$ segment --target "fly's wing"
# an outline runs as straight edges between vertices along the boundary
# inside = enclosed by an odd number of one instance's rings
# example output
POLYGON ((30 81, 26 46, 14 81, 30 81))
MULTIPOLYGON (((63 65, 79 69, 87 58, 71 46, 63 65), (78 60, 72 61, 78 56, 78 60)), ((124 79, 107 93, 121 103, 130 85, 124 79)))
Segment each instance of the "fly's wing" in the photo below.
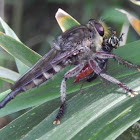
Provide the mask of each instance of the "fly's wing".
POLYGON ((22 76, 18 79, 12 87, 11 89, 14 90, 18 88, 20 88, 31 82, 34 79, 41 75, 43 71, 48 71, 52 69, 53 67, 53 65, 55 65, 59 63, 63 60, 72 55, 76 49, 75 50, 76 46, 77 45, 73 46, 74 43, 78 42, 78 40, 83 40, 86 34, 87 36, 89 32, 87 27, 82 25, 80 26, 76 26, 68 30, 61 35, 62 40, 57 40, 58 42, 58 44, 61 48, 61 51, 58 51, 54 49, 52 49, 40 59, 22 76), (64 47, 61 47, 62 45, 64 47))
POLYGON ((12 85, 11 89, 13 90, 17 88, 19 88, 28 83, 38 75, 41 73, 42 69, 47 68, 45 69, 50 69, 51 67, 49 62, 57 55, 57 51, 53 49, 51 49, 51 50, 38 60, 27 72, 23 75, 12 85))
POLYGON ((46 72, 52 69, 54 65, 56 65, 68 57, 72 55, 75 51, 76 50, 72 50, 68 52, 69 51, 63 52, 59 52, 54 49, 52 49, 47 53, 32 66, 28 71, 15 82, 11 88, 13 90, 18 89, 16 88, 20 88, 31 82, 31 81, 41 75, 43 71, 47 71, 46 72))

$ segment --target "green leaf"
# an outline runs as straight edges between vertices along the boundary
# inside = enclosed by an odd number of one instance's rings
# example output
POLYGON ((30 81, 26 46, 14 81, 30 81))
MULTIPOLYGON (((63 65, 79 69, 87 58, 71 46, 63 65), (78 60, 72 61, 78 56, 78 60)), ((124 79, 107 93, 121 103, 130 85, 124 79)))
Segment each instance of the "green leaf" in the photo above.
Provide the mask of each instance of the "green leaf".
MULTIPOLYGON (((0 116, 4 116, 17 111, 34 106, 34 105, 38 105, 45 102, 56 98, 59 97, 59 88, 63 75, 69 68, 59 73, 52 79, 48 81, 40 87, 32 89, 23 93, 7 104, 4 108, 0 110, 0 116), (48 91, 50 92, 47 92, 48 91)), ((126 53, 124 53, 122 57, 126 59, 126 60, 130 60, 135 63, 138 63, 138 59, 134 59, 137 58, 139 58, 140 48, 138 47, 140 42, 140 41, 137 41, 129 44, 119 48, 114 52, 120 56, 121 56, 121 50, 125 49, 126 53), (128 56, 127 52, 131 52, 128 56), (134 53, 135 52, 137 53, 134 53)), ((137 73, 137 71, 132 69, 128 69, 120 66, 118 68, 117 64, 111 61, 108 69, 110 74, 118 78, 126 76, 128 77, 133 74, 137 73)), ((67 81, 67 92, 68 94, 76 91, 79 91, 81 84, 82 83, 79 83, 73 84, 73 79, 67 81)), ((82 89, 87 88, 87 89, 95 85, 99 84, 99 81, 97 80, 90 83, 85 83, 82 89)), ((3 97, 2 98, 0 93, 0 99, 4 98, 3 97)))
POLYGON ((17 41, 9 36, 5 35, 4 33, 0 32, 0 45, 3 49, 16 58, 25 64, 26 66, 31 67, 41 56, 35 52, 33 51, 29 48, 20 42, 17 41))
MULTIPOLYGON (((7 24, 2 18, 0 18, 0 22, 2 26, 5 31, 6 35, 10 36, 11 37, 19 42, 21 42, 17 36, 14 32, 7 24)), ((22 45, 22 50, 19 50, 22 52, 23 50, 26 54, 26 56, 32 55, 31 56, 33 60, 34 58, 33 64, 32 62, 32 66, 41 56, 32 50, 25 46, 23 47, 22 45)), ((15 58, 15 59, 17 66, 18 70, 20 73, 21 74, 25 73, 28 69, 28 65, 21 60, 20 60, 17 58, 15 58)), ((22 53, 18 55, 23 55, 23 53, 22 53)), ((19 49, 18 46, 17 47, 16 45, 17 49, 19 49)), ((12 54, 12 52, 8 52, 11 54, 12 54)), ((4 46, 5 48, 7 47, 5 46, 4 46)), ((11 48, 13 47, 12 45, 11 48)))
POLYGON ((128 12, 122 9, 120 9, 116 8, 116 10, 126 15, 127 18, 132 27, 133 27, 140 37, 140 20, 135 17, 128 12))
MULTIPOLYGON (((10 137, 10 139, 15 139, 15 136, 18 140, 19 139, 25 135, 27 133, 34 127, 36 127, 36 125, 37 125, 48 116, 52 113, 52 111, 56 109, 59 105, 60 99, 57 98, 57 99, 50 101, 39 106, 35 107, 26 113, 22 116, 21 116, 14 121, 14 122, 4 129, 2 130, 4 131, 0 131, 0 135, 3 135, 3 139, 6 139, 9 135, 10 137), (11 134, 15 131, 15 132, 17 131, 17 127, 21 126, 20 127, 22 128, 26 128, 24 129, 20 129, 19 128, 18 133, 11 134), (9 132, 7 135, 6 132, 9 132), (47 108, 48 107, 50 108, 47 108), (37 118, 39 119, 36 119, 37 118), (23 122, 25 123, 22 123, 23 122)), ((72 96, 68 96, 67 99, 70 99, 73 95, 72 93, 72 96)), ((52 122, 49 123, 52 125, 52 122)))
MULTIPOLYGON (((40 140, 45 139, 45 138, 49 140, 49 139, 53 140, 58 139, 77 139, 75 140, 82 139, 96 139, 94 140, 101 139, 105 139, 109 140, 110 139, 114 139, 121 133, 131 125, 140 119, 140 110, 139 106, 140 104, 139 102, 140 96, 137 97, 133 99, 130 99, 130 98, 120 94, 117 92, 121 89, 111 90, 113 89, 108 89, 108 92, 103 92, 107 90, 107 88, 101 88, 102 84, 99 84, 83 91, 83 95, 78 95, 73 98, 69 101, 67 103, 67 109, 64 116, 61 121, 62 123, 58 126, 54 126, 49 123, 53 121, 57 112, 53 112, 50 116, 46 117, 42 122, 37 125, 33 129, 32 128, 28 134, 23 137, 23 140, 31 139, 35 139, 36 138, 40 140), (41 132, 38 135, 37 132, 41 132), (94 93, 93 91, 94 88, 94 93)), ((138 75, 138 73, 135 77, 135 79, 138 75)), ((140 77, 139 80, 140 82, 140 77)))
MULTIPOLYGON (((37 139, 41 140, 46 139, 56 140, 69 139, 109 139, 114 139, 120 135, 124 131, 135 122, 140 119, 140 96, 133 98, 127 96, 122 89, 112 84, 107 87, 100 83, 98 79, 90 83, 85 83, 82 89, 82 95, 80 90, 81 84, 80 82, 75 84, 72 83, 73 79, 67 81, 67 92, 72 98, 67 98, 67 107, 64 115, 61 121, 61 125, 51 125, 59 109, 55 110, 58 105, 58 100, 57 99, 60 85, 63 75, 67 70, 66 68, 65 70, 59 73, 52 79, 47 82, 43 85, 37 88, 29 90, 25 93, 18 96, 12 101, 4 108, 0 112, 1 116, 9 114, 16 111, 37 105, 40 105, 32 109, 8 125, 0 131, 0 136, 4 139, 8 139, 10 136, 10 140, 20 139, 24 140, 37 139), (41 104, 45 102, 45 104, 41 104)), ((123 66, 117 66, 117 64, 110 60, 109 65, 109 73, 123 82, 125 82, 128 86, 139 92, 140 88, 139 84, 140 82, 139 72, 136 70, 124 68, 123 66)), ((139 45, 140 41, 137 41, 118 48, 115 52, 117 55, 136 64, 139 64, 140 49, 139 45)), ((6 92, 1 95, 6 95, 9 91, 6 92)))
POLYGON ((6 97, 9 93, 11 90, 10 89, 5 91, 1 93, 0 94, 0 98, 2 98, 2 99, 6 97))
POLYGON ((61 9, 59 8, 55 16, 56 19, 60 27, 63 32, 69 29, 74 26, 80 25, 81 24, 77 21, 71 16, 67 13, 61 9))
POLYGON ((0 78, 8 82, 13 83, 18 79, 20 75, 17 73, 13 71, 6 68, 0 66, 0 78))
MULTIPOLYGON (((20 42, 19 38, 17 36, 14 32, 7 24, 2 18, 0 18, 0 22, 2 26, 5 31, 6 34, 20 42)), ((22 74, 27 71, 28 67, 23 63, 17 59, 15 59, 17 66, 18 70, 20 73, 21 74, 22 74)))
MULTIPOLYGON (((131 125, 135 122, 140 119, 140 96, 133 98, 127 97, 120 88, 116 88, 112 85, 108 87, 106 87, 101 84, 96 85, 91 87, 83 90, 81 94, 76 94, 74 97, 67 101, 67 108, 63 117, 60 125, 53 125, 52 123, 58 111, 56 108, 59 104, 59 100, 54 100, 50 102, 46 103, 35 108, 26 113, 14 121, 6 127, 0 131, 0 136, 3 136, 4 140, 10 137, 11 140, 18 139, 27 140, 34 139, 38 139, 40 140, 45 139, 49 140, 74 139, 78 140, 79 139, 114 139, 131 125)), ((139 73, 136 73, 128 77, 127 76, 120 80, 126 83, 133 88, 139 87, 140 78, 138 78, 139 73)))
POLYGON ((20 41, 16 34, 14 32, 7 24, 0 16, 0 22, 2 26, 5 31, 6 34, 15 39, 18 41, 20 41))

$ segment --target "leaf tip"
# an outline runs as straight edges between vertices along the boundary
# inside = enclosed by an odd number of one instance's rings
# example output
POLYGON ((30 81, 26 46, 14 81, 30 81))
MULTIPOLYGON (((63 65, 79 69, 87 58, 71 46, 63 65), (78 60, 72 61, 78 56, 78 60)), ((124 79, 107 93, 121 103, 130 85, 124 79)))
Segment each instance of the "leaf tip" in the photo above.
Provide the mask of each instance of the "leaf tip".
POLYGON ((60 8, 59 8, 55 15, 55 18, 58 19, 60 18, 68 15, 68 13, 67 13, 63 10, 60 8))
POLYGON ((130 0, 131 2, 135 4, 140 6, 140 1, 138 0, 130 0))
POLYGON ((69 20, 71 20, 73 24, 74 23, 76 25, 80 25, 78 21, 77 21, 71 16, 63 10, 60 8, 59 8, 55 15, 55 17, 59 25, 63 32, 67 30, 66 27, 65 25, 64 27, 64 23, 69 20))

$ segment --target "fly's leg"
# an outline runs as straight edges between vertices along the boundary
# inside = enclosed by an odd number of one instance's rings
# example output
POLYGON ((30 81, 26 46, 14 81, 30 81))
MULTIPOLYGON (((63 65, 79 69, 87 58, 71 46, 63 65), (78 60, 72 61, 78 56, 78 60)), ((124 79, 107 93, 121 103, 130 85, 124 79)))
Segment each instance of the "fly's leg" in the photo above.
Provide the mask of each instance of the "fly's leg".
POLYGON ((140 65, 136 65, 131 63, 127 61, 122 59, 114 54, 110 53, 101 52, 97 52, 96 55, 98 58, 107 59, 111 58, 115 59, 118 63, 122 64, 128 67, 137 68, 140 72, 140 65))
POLYGON ((61 105, 59 109, 59 111, 57 115, 55 120, 54 120, 53 124, 60 124, 60 120, 63 115, 65 109, 65 105, 66 93, 66 80, 77 75, 82 69, 84 65, 82 64, 80 64, 78 65, 72 69, 70 70, 65 74, 61 83, 60 91, 61 95, 60 99, 61 101, 61 105))
POLYGON ((127 91, 128 91, 128 93, 131 97, 135 97, 133 96, 138 94, 138 93, 129 88, 124 84, 120 82, 120 81, 116 79, 111 76, 107 75, 108 74, 103 73, 98 65, 98 64, 95 60, 91 59, 90 58, 89 63, 91 67, 94 71, 95 73, 99 75, 103 78, 113 83, 118 85, 127 91))
POLYGON ((60 47, 56 40, 54 40, 52 45, 55 49, 59 51, 60 50, 62 49, 60 47))
POLYGON ((100 73, 100 76, 109 81, 113 83, 118 85, 124 89, 128 92, 128 96, 129 94, 131 97, 135 97, 133 96, 138 94, 138 93, 129 88, 124 84, 122 83, 118 80, 104 73, 100 73))
POLYGON ((66 82, 67 78, 64 77, 61 83, 60 94, 61 92, 61 98, 60 96, 61 103, 58 114, 57 114, 56 118, 53 123, 54 124, 60 124, 60 119, 62 116, 65 108, 65 104, 66 92, 66 82))
MULTIPOLYGON (((92 76, 90 76, 87 80, 87 82, 90 82, 94 80, 98 77, 98 74, 94 73, 93 72, 92 76)), ((106 70, 107 64, 107 59, 106 61, 100 64, 100 69, 106 70)))

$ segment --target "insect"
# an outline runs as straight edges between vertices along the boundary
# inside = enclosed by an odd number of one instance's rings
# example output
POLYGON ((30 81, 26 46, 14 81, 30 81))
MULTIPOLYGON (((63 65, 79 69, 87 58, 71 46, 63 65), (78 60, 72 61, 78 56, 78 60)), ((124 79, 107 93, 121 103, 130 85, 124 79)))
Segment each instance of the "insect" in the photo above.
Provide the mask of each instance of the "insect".
POLYGON ((18 80, 15 83, 11 88, 12 91, 0 102, 0 108, 2 108, 11 100, 17 95, 31 88, 33 88, 39 85, 53 77, 57 73, 65 67, 69 65, 73 65, 74 67, 64 74, 61 84, 60 89, 61 98, 60 96, 61 104, 58 113, 55 120, 54 120, 53 124, 60 124, 60 120, 63 114, 65 109, 66 91, 66 80, 72 77, 76 77, 74 82, 77 82, 85 77, 89 82, 99 76, 113 83, 118 85, 127 91, 131 97, 132 97, 138 93, 129 88, 118 80, 110 76, 102 71, 106 68, 106 64, 108 59, 112 58, 120 63, 129 67, 136 68, 140 68, 140 66, 131 63, 124 60, 112 53, 113 49, 118 47, 119 43, 122 39, 122 35, 118 38, 114 32, 109 38, 105 37, 106 32, 105 27, 102 22, 97 21, 91 18, 86 25, 79 25, 71 28, 63 33, 53 42, 53 46, 51 50, 47 53, 29 70, 18 80))

